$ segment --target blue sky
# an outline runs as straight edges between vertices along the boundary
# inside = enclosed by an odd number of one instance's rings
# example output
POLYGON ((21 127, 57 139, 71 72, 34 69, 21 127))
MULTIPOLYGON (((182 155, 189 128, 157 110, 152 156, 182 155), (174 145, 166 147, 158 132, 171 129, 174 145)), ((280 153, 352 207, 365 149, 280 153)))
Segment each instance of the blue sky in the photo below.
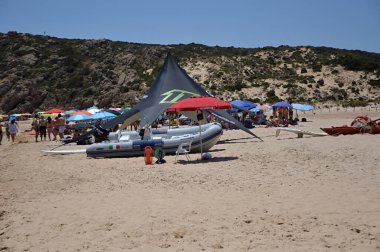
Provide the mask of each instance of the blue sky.
POLYGON ((296 46, 302 45, 325 46, 340 48, 361 50, 380 53, 380 0, 280 0, 189 0, 56 0, 0 0, 0 32, 16 31, 25 33, 40 34, 64 38, 74 38, 93 39, 104 38, 113 40, 142 43, 163 44, 179 44, 198 43, 213 46, 228 46, 252 48, 256 47, 285 45, 296 46))

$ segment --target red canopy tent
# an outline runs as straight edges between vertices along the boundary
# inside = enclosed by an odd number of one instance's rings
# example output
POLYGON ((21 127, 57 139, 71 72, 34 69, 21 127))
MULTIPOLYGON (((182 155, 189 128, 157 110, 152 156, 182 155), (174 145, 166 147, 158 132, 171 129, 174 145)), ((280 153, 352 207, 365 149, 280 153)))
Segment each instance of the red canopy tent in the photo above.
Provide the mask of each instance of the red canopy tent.
MULTIPOLYGON (((221 100, 214 97, 204 96, 199 96, 195 97, 191 97, 181 100, 178 102, 170 106, 165 110, 170 112, 181 111, 194 111, 209 110, 224 109, 228 109, 232 108, 232 105, 226 102, 221 100)), ((201 127, 199 123, 200 135, 201 157, 202 160, 202 146, 201 127)))
POLYGON ((196 97, 190 97, 182 100, 172 105, 165 110, 170 111, 193 111, 198 110, 217 109, 229 109, 232 107, 231 104, 221 100, 214 97, 202 96, 198 96, 196 97))

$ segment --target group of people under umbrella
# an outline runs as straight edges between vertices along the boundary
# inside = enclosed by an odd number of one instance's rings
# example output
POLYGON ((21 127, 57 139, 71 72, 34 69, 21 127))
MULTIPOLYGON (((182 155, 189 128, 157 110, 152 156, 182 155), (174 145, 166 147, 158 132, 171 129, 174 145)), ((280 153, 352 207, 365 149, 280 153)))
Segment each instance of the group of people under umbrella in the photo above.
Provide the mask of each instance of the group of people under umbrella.
POLYGON ((230 102, 234 107, 230 109, 230 113, 234 114, 236 119, 240 120, 245 126, 249 128, 253 127, 252 124, 260 125, 275 126, 285 126, 289 124, 297 124, 298 120, 298 111, 307 111, 314 110, 313 105, 295 103, 291 104, 285 101, 281 101, 276 103, 272 105, 255 103, 250 101, 244 100, 235 100, 230 102), (268 119, 264 113, 268 111, 272 110, 272 114, 268 119), (294 117, 293 113, 294 109, 296 112, 296 116, 294 117))

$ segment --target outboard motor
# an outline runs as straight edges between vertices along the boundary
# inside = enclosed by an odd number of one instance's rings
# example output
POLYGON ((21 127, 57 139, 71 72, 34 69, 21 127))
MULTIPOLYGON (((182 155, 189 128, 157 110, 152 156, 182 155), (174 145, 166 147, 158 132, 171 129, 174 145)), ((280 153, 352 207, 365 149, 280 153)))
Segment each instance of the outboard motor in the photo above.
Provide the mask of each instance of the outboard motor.
POLYGON ((108 139, 109 131, 103 128, 99 125, 95 125, 95 129, 93 134, 95 138, 95 143, 98 143, 104 141, 108 139))

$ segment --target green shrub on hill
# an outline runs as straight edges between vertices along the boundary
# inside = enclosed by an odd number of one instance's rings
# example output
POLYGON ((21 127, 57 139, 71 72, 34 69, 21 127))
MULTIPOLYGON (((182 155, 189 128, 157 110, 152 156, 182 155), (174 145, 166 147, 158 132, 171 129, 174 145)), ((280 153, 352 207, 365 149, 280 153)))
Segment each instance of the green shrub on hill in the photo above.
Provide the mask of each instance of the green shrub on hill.
POLYGON ((323 78, 320 79, 316 82, 321 86, 325 85, 324 84, 324 82, 323 78))
POLYGON ((275 103, 281 100, 280 99, 277 95, 276 97, 275 90, 271 89, 273 90, 269 90, 266 94, 267 97, 266 102, 270 103, 271 104, 275 103))
POLYGON ((378 80, 370 80, 368 83, 369 85, 377 88, 380 88, 380 79, 376 79, 378 80))
POLYGON ((314 72, 321 72, 322 68, 322 65, 317 63, 314 63, 312 66, 313 73, 314 72))
POLYGON ((241 91, 241 89, 246 87, 246 85, 238 81, 234 84, 223 85, 221 88, 222 91, 228 91, 232 92, 237 91, 241 91))

